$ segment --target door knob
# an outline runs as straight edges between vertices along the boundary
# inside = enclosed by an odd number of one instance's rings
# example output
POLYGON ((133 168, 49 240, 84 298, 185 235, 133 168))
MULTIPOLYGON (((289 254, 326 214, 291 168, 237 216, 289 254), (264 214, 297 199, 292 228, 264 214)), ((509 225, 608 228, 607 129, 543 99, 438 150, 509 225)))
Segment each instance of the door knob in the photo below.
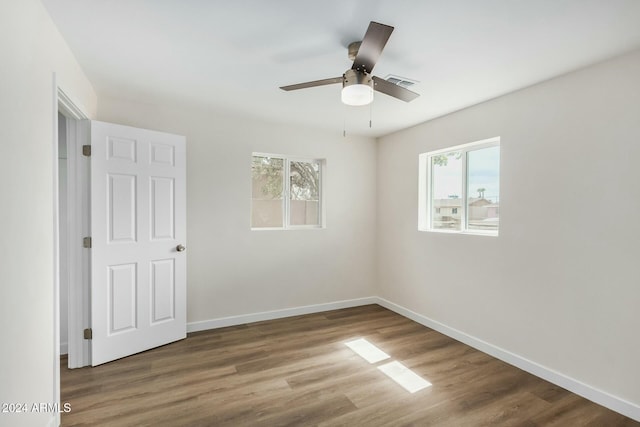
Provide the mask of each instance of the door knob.
POLYGON ((186 250, 186 247, 184 245, 180 244, 176 246, 176 250, 179 252, 182 252, 186 250))

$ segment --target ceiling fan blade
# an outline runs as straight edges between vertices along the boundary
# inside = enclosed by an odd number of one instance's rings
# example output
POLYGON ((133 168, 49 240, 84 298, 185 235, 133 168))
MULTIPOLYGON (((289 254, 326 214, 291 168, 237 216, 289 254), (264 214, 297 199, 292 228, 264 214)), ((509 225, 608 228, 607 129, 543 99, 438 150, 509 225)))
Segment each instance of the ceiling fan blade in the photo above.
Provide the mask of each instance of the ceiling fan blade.
POLYGON ((326 79, 313 81, 304 83, 297 84, 285 86, 280 87, 280 89, 287 91, 295 90, 313 87, 326 85, 338 83, 343 83, 343 76, 340 77, 330 78, 326 79))
POLYGON ((389 82, 383 79, 373 75, 374 86, 374 90, 375 90, 388 95, 404 101, 409 102, 416 98, 420 96, 420 95, 405 88, 389 82))
POLYGON ((364 71, 368 73, 371 73, 381 53, 394 29, 394 27, 371 21, 360 46, 351 69, 364 71))

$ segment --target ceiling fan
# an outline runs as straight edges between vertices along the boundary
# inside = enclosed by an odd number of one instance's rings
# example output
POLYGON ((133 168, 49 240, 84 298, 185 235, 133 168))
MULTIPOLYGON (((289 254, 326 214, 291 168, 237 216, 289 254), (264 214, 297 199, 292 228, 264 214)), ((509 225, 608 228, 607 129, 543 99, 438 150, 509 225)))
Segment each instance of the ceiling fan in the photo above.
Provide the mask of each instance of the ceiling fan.
POLYGON ((280 89, 288 91, 339 83, 343 85, 341 96, 342 102, 348 105, 358 106, 370 104, 373 100, 373 94, 374 90, 407 102, 411 101, 420 95, 379 77, 370 75, 394 28, 394 27, 371 21, 362 41, 351 43, 348 47, 349 59, 353 60, 353 66, 340 77, 337 77, 280 87, 280 89))

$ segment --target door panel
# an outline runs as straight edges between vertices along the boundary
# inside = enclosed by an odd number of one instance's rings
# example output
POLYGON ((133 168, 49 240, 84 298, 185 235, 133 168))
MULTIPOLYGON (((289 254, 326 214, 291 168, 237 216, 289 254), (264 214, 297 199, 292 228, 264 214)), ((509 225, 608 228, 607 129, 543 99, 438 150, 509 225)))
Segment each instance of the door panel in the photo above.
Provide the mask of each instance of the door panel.
POLYGON ((136 227, 137 223, 136 218, 136 175, 108 174, 107 202, 108 228, 109 243, 124 242, 136 242, 136 227))
POLYGON ((109 266, 108 314, 110 322, 108 331, 109 335, 135 329, 137 325, 137 306, 136 302, 137 288, 137 276, 136 272, 137 268, 137 264, 124 264, 126 265, 109 266))
POLYGON ((175 309, 174 302, 175 287, 174 264, 174 259, 168 259, 164 260, 152 261, 152 302, 153 309, 152 318, 152 323, 175 319, 174 318, 175 309))
POLYGON ((173 239, 175 226, 174 219, 175 206, 174 189, 174 178, 151 177, 151 203, 150 220, 152 229, 151 232, 151 240, 173 239))
POLYGON ((186 253, 175 250, 179 244, 186 245, 186 174, 185 137, 101 122, 91 122, 91 211, 92 247, 91 251, 92 273, 91 293, 92 343, 92 362, 93 366, 184 338, 186 334, 186 253))

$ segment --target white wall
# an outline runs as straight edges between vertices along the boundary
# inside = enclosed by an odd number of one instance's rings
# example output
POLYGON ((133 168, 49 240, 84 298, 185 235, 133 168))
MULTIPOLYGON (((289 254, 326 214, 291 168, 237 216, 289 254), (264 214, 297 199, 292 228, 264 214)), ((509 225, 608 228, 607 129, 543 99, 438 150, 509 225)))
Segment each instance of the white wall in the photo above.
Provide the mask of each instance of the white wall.
POLYGON ((380 139, 378 155, 378 295, 424 316, 489 343, 636 405, 640 405, 640 314, 640 271, 638 267, 640 224, 640 50, 636 52, 452 114, 380 139), (417 231, 418 153, 488 138, 501 136, 500 237, 440 234, 417 231))
MULTIPOLYGON (((0 1, 0 119, 0 199, 2 203, 0 218, 2 240, 0 254, 0 402, 51 403, 54 395, 54 288, 53 231, 54 157, 53 136, 55 112, 52 72, 56 72, 62 86, 93 115, 96 99, 92 88, 39 1, 35 0, 0 1)), ((44 426, 53 419, 54 414, 45 413, 0 415, 0 426, 44 426)))
POLYGON ((343 138, 340 133, 328 134, 309 129, 267 123, 197 107, 159 102, 142 104, 100 96, 98 116, 100 120, 181 134, 187 136, 188 246, 188 323, 371 296, 375 289, 375 185, 376 145, 374 140, 362 138, 343 138), (251 165, 251 152, 261 152, 326 158, 326 229, 287 231, 250 231, 251 165))

